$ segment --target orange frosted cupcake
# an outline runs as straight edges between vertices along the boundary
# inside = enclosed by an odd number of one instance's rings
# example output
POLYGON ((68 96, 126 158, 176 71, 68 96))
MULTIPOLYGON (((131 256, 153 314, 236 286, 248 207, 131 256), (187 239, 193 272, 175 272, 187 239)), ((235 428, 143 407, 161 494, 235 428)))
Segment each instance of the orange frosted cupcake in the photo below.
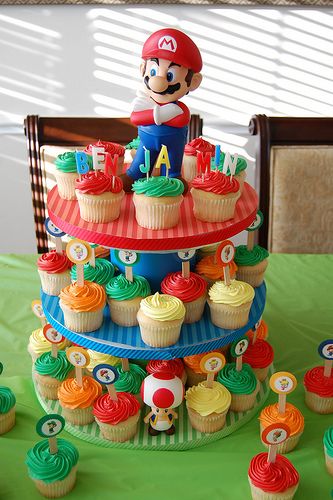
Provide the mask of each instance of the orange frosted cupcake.
MULTIPOLYGON (((268 332, 268 326, 266 322, 262 319, 261 318, 259 325, 256 330, 256 339, 268 340, 267 339, 269 335, 268 332)), ((254 330, 250 329, 246 334, 252 342, 253 337, 255 333, 254 330)))
POLYGON ((183 158, 182 171, 182 176, 187 182, 191 182, 195 178, 197 174, 197 156, 198 152, 204 153, 210 153, 213 158, 215 151, 215 146, 207 141, 201 138, 196 138, 191 141, 185 145, 183 158))
POLYGON ((50 252, 42 254, 37 261, 38 273, 40 277, 42 289, 44 293, 55 296, 59 294, 62 288, 63 288, 71 283, 70 270, 72 265, 65 253, 59 254, 54 250, 50 251, 50 252))
POLYGON ((274 352, 272 347, 269 343, 264 340, 256 339, 255 343, 250 343, 246 351, 243 356, 243 362, 248 363, 251 367, 257 378, 262 383, 266 378, 268 374, 269 370, 274 358, 274 352))
MULTIPOLYGON (((207 379, 207 374, 202 372, 200 366, 201 359, 208 353, 206 352, 195 355, 184 357, 183 360, 185 366, 185 370, 187 375, 187 379, 186 386, 190 387, 199 383, 207 379)), ((227 347, 223 347, 225 348, 215 349, 214 352, 220 352, 224 354, 227 350, 227 347)))
POLYGON ((102 325, 103 319, 103 310, 106 303, 106 294, 104 288, 96 283, 85 281, 83 286, 81 287, 74 283, 61 290, 59 297, 60 299, 59 304, 63 312, 65 327, 76 332, 88 332, 96 330, 102 325))
POLYGON ((290 435, 285 441, 278 445, 277 451, 282 454, 287 453, 295 448, 304 430, 304 418, 301 412, 293 405, 289 403, 286 403, 286 410, 284 414, 278 414, 278 403, 271 405, 264 408, 261 412, 259 417, 260 425, 260 435, 264 429, 270 425, 278 422, 286 424, 290 429, 290 435))
POLYGON ((95 144, 90 144, 85 148, 84 152, 89 155, 92 155, 92 147, 103 147, 105 152, 110 154, 113 159, 116 154, 118 155, 117 170, 116 175, 120 175, 123 170, 125 151, 125 147, 117 143, 105 141, 98 140, 95 144))
MULTIPOLYGON (((209 255, 202 258, 197 264, 195 270, 211 287, 216 281, 224 280, 223 267, 219 265, 216 261, 215 255, 209 255)), ((237 266, 233 260, 229 264, 230 279, 234 279, 237 271, 237 266)))
POLYGON ((83 378, 83 386, 81 387, 77 384, 76 379, 70 378, 64 381, 58 390, 58 399, 63 411, 62 413, 67 422, 69 422, 75 425, 86 425, 94 421, 94 418, 92 410, 94 401, 101 395, 102 391, 101 385, 91 377, 85 376, 83 378))

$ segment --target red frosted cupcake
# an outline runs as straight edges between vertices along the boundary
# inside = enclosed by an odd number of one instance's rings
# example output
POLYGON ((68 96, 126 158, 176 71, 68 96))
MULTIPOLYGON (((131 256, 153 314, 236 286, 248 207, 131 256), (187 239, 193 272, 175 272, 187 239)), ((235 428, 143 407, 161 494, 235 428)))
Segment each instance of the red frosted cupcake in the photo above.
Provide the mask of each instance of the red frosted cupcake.
POLYGON ((305 397, 305 403, 314 412, 322 414, 329 414, 333 413, 333 370, 329 377, 324 376, 324 366, 318 366, 307 371, 304 377, 305 397))
POLYGON ((146 366, 146 370, 149 374, 153 374, 157 372, 167 372, 172 374, 176 376, 181 379, 184 385, 185 385, 187 377, 184 365, 181 359, 174 359, 170 360, 150 360, 146 366))
POLYGON ((71 284, 70 269, 72 265, 65 253, 59 254, 54 250, 49 252, 41 255, 37 260, 38 272, 41 280, 41 284, 43 292, 49 295, 59 295, 61 289, 71 284))
POLYGON ((117 143, 99 140, 95 144, 91 144, 87 146, 84 152, 92 156, 92 147, 103 147, 106 153, 110 154, 113 159, 116 154, 118 155, 117 170, 116 175, 120 175, 122 173, 124 161, 125 149, 123 146, 117 143))
POLYGON ((185 145, 183 158, 182 171, 182 176, 187 182, 191 182, 195 178, 197 174, 197 156, 198 152, 205 153, 211 153, 212 158, 215 152, 215 146, 207 141, 201 138, 196 138, 191 141, 185 145))
POLYGON ((121 204, 124 194, 122 182, 119 177, 110 177, 100 170, 89 172, 81 176, 81 179, 77 179, 75 184, 76 194, 79 204, 81 218, 87 222, 102 223, 111 222, 119 217, 121 204))
POLYGON ((184 304, 186 311, 184 323, 193 323, 201 319, 206 301, 207 291, 207 282, 197 274, 190 272, 189 278, 184 278, 181 272, 176 272, 174 273, 169 273, 163 280, 161 284, 161 289, 164 294, 172 295, 180 299, 184 304))
POLYGON ((254 343, 250 343, 246 351, 243 356, 243 362, 249 364, 252 368, 257 378, 262 383, 266 378, 268 374, 269 370, 274 358, 274 352, 272 346, 264 340, 258 339, 254 343))
POLYGON ((93 414, 104 438, 111 441, 122 442, 129 440, 136 434, 138 421, 140 416, 140 405, 136 398, 132 394, 125 392, 118 392, 117 395, 118 400, 116 401, 112 400, 109 394, 105 394, 99 397, 95 402, 93 406, 93 414))
POLYGON ((277 454, 275 462, 268 462, 268 453, 264 452, 253 457, 250 463, 248 473, 248 477, 251 488, 252 500, 291 500, 294 496, 299 483, 299 474, 290 461, 285 457, 277 454))

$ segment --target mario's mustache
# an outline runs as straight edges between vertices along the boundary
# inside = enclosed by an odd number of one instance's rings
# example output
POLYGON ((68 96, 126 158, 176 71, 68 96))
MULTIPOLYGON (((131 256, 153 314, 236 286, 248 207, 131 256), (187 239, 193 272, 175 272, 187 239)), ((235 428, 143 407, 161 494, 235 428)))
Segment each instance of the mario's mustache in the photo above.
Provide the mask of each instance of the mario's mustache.
POLYGON ((180 89, 181 86, 180 83, 175 84, 173 85, 169 85, 166 90, 165 90, 161 92, 157 92, 152 90, 149 85, 149 78, 147 75, 144 79, 144 82, 146 86, 148 89, 156 94, 161 95, 171 95, 180 89))

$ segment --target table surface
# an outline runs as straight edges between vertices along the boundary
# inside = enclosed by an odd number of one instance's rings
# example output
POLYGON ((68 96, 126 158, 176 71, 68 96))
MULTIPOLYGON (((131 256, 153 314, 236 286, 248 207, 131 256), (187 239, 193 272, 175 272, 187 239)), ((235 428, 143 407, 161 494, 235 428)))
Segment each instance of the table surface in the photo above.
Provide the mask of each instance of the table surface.
MULTIPOLYGON (((317 350, 318 343, 332 336, 333 311, 332 304, 332 281, 333 255, 311 256, 310 255, 270 255, 266 276, 267 302, 264 317, 269 327, 269 340, 275 349, 275 369, 290 371, 297 377, 299 384, 288 400, 299 408, 305 415, 305 429, 299 445, 288 457, 299 471, 301 477, 296 499, 309 500, 331 498, 333 479, 325 470, 322 441, 324 430, 333 424, 333 415, 318 415, 308 410, 304 403, 302 379, 306 370, 321 363, 317 350)), ((252 457, 263 450, 259 437, 258 419, 254 418, 251 422, 229 437, 197 449, 180 452, 158 452, 132 451, 102 448, 83 442, 64 432, 62 436, 76 445, 80 454, 77 485, 67 499, 104 500, 109 497, 115 500, 145 499, 156 495, 161 500, 176 498, 196 500, 209 499, 243 500, 251 498, 247 478, 248 465, 252 457)), ((39 438, 35 432, 36 421, 44 414, 35 396, 31 376, 31 359, 26 349, 30 332, 40 326, 31 311, 31 301, 39 296, 39 280, 35 265, 36 255, 1 255, 0 263, 0 356, 5 368, 1 378, 1 385, 7 385, 15 392, 17 399, 17 422, 13 430, 1 437, 0 497, 5 500, 27 500, 41 498, 27 475, 25 460, 26 452, 39 438)), ((271 394, 268 403, 276 402, 276 395, 271 394)))

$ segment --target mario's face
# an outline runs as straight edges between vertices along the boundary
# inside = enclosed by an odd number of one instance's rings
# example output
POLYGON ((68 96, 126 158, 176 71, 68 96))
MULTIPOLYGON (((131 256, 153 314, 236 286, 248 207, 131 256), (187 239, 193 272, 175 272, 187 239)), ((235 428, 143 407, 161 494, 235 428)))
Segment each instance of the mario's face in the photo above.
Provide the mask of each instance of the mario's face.
POLYGON ((176 101, 181 98, 189 92, 194 90, 199 87, 203 76, 199 73, 195 73, 187 68, 168 60, 159 58, 152 58, 142 62, 141 69, 147 94, 158 104, 165 104, 176 101))

